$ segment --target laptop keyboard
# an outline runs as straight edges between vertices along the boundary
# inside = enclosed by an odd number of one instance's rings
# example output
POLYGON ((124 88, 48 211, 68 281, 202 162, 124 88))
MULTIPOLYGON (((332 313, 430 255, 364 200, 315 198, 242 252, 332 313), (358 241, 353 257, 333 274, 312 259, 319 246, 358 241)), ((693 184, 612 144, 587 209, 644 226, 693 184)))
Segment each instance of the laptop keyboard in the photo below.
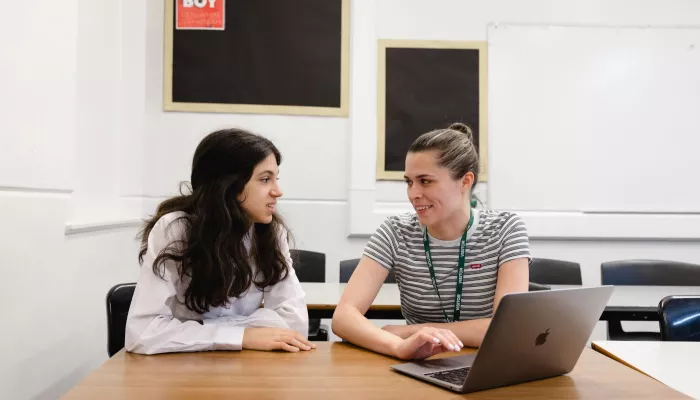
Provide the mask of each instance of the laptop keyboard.
POLYGON ((463 385, 466 379, 470 367, 464 367, 462 368, 455 369, 423 374, 426 376, 445 382, 456 385, 463 385))

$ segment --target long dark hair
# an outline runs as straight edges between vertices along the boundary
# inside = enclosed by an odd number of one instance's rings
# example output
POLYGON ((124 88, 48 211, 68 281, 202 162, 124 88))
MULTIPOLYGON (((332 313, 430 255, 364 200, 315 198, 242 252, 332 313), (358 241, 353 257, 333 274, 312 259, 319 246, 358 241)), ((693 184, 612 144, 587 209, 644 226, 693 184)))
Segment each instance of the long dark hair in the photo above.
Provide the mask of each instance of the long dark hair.
POLYGON ((254 223, 239 205, 237 198, 251 177, 255 166, 271 154, 275 156, 278 166, 281 162, 281 154, 271 141, 263 137, 238 129, 226 129, 211 133, 202 140, 196 150, 192 161, 191 186, 189 193, 181 191, 181 195, 165 200, 158 206, 156 214, 147 220, 139 236, 142 242, 139 257, 141 265, 148 248, 148 236, 158 220, 166 214, 179 211, 186 214, 179 219, 184 223, 185 234, 182 239, 171 243, 159 253, 152 265, 153 273, 163 278, 165 261, 172 260, 178 265, 178 273, 181 279, 189 278, 189 284, 184 295, 184 303, 188 309, 201 314, 213 307, 228 305, 229 297, 240 297, 252 284, 262 290, 286 278, 290 269, 280 249, 281 232, 287 229, 281 218, 275 214, 270 224, 254 223), (254 224, 251 237, 250 256, 244 244, 244 238, 254 224), (250 257, 256 265, 256 273, 254 277, 250 257))

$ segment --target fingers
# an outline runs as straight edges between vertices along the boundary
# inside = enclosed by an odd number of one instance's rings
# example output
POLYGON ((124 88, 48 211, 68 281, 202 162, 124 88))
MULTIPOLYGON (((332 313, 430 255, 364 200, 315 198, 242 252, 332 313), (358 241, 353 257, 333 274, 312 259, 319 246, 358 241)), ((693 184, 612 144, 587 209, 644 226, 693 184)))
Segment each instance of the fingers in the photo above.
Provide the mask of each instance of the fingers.
POLYGON ((302 350, 307 350, 305 351, 311 350, 311 346, 303 343, 300 340, 296 338, 290 338, 287 343, 298 348, 302 350))
POLYGON ((299 352, 299 348, 293 346, 283 342, 279 342, 279 349, 290 352, 299 352))
POLYGON ((311 348, 316 348, 316 345, 312 342, 302 335, 298 333, 296 333, 296 339, 302 343, 310 347, 311 348))
POLYGON ((464 346, 457 336, 451 331, 447 329, 441 329, 426 327, 421 329, 421 342, 426 343, 432 340, 432 342, 442 344, 445 350, 454 351, 460 351, 464 346))
POLYGON ((431 333, 433 332, 422 331, 420 334, 413 336, 413 337, 420 342, 415 344, 420 345, 422 345, 426 343, 430 343, 436 345, 441 343, 439 338, 438 338, 431 333))
POLYGON ((445 330, 440 330, 432 333, 439 340, 443 347, 451 351, 459 351, 462 349, 459 345, 458 340, 455 340, 454 336, 448 334, 445 330))
POLYGON ((301 350, 308 351, 316 347, 316 345, 310 342, 302 335, 296 332, 286 332, 282 333, 276 341, 280 344, 279 348, 288 351, 293 351, 288 348, 295 348, 294 352, 301 350))
POLYGON ((442 330, 443 335, 455 346, 459 345, 460 349, 465 346, 464 345, 459 339, 452 331, 445 329, 446 330, 442 330))
POLYGON ((447 349, 440 344, 433 344, 432 346, 430 355, 428 357, 444 352, 448 351, 447 349))
POLYGON ((464 345, 461 341, 457 336, 456 334, 455 334, 451 331, 448 332, 453 336, 453 337, 457 344, 458 343, 460 346, 461 349, 462 347, 463 349, 464 345))

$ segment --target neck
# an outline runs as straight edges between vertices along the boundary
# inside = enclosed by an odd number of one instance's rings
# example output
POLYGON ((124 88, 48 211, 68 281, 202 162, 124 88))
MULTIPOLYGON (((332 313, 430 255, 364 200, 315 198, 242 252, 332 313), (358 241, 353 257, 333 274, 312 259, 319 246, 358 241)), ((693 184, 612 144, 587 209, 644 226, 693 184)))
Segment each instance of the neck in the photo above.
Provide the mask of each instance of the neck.
POLYGON ((461 237, 466 230, 467 229, 471 213, 471 207, 466 207, 466 208, 438 223, 433 226, 427 226, 428 233, 433 237, 439 240, 448 241, 455 240, 461 237))

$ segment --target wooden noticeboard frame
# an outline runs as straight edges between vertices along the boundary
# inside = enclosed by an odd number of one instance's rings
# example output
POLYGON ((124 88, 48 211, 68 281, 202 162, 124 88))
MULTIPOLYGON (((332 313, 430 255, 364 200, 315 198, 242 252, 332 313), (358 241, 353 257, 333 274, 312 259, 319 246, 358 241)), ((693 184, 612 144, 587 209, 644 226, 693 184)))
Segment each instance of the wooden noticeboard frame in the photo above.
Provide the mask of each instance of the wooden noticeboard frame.
MULTIPOLYGON (((165 111, 241 113, 280 114, 344 117, 348 115, 349 95, 349 56, 350 0, 324 0, 330 2, 337 2, 341 10, 340 18, 337 22, 337 27, 329 27, 334 33, 336 28, 340 36, 340 45, 339 64, 336 71, 322 70, 324 75, 333 75, 328 81, 338 82, 330 88, 319 87, 320 92, 339 93, 339 101, 333 96, 333 102, 338 101, 338 105, 328 106, 292 105, 268 104, 235 102, 199 101, 195 102, 177 101, 173 99, 173 71, 175 0, 165 0, 164 43, 163 106, 165 111)), ((226 10, 234 13, 235 0, 218 0, 226 2, 226 10)), ((285 96, 306 95, 303 90, 286 90, 285 96)), ((235 27, 235 21, 231 21, 227 13, 226 26, 221 32, 235 27)), ((297 54, 303 55, 313 51, 307 47, 297 54)), ((234 78, 244 82, 253 78, 241 76, 234 78)), ((288 82, 290 87, 300 87, 298 82, 288 82)), ((311 86, 317 80, 306 80, 307 87, 311 86)), ((302 65, 313 68, 315 63, 304 63, 302 65)), ((276 21, 287 21, 281 14, 276 21)), ((308 31, 310 36, 315 28, 310 27, 308 31)), ((247 46, 254 46, 256 43, 246 43, 247 46)), ((291 42, 287 39, 287 44, 300 42, 296 41, 291 42)), ((332 59, 338 57, 337 52, 332 59)), ((317 57, 323 57, 320 52, 317 57)), ((274 63, 267 63, 268 67, 274 63)), ((335 44, 329 47, 338 47, 335 44)), ((185 31, 192 32, 197 29, 185 31)), ((289 21, 290 25, 295 21, 289 21)), ((246 47, 248 54, 250 49, 246 47)), ((293 99, 288 99, 293 103, 293 99)))
MULTIPOLYGON (((402 138, 401 149, 387 146, 387 124, 397 121, 387 121, 387 108, 391 108, 392 104, 387 105, 387 100, 392 101, 392 94, 387 95, 387 82, 393 77, 386 74, 402 75, 406 85, 399 88, 393 97, 402 101, 412 98, 418 91, 412 92, 410 85, 417 87, 423 85, 420 90, 424 90, 443 76, 447 78, 464 77, 464 81, 470 83, 456 82, 441 82, 435 87, 437 103, 443 100, 451 107, 456 107, 449 100, 449 88, 463 88, 474 101, 465 104, 464 116, 474 119, 475 123, 469 124, 474 131, 480 162, 479 182, 486 182, 488 177, 487 164, 488 151, 487 90, 487 43, 475 41, 429 41, 407 40, 378 40, 378 78, 377 161, 376 180, 403 180, 403 159, 411 142, 421 134, 433 129, 446 128, 451 122, 465 122, 459 112, 461 106, 457 105, 457 112, 453 112, 454 117, 431 125, 418 132, 411 132, 411 137, 402 138), (439 63, 424 62, 423 64, 412 62, 395 62, 396 65, 387 65, 387 52, 393 49, 431 50, 431 54, 424 61, 434 57, 439 63), (474 76, 469 76, 470 72, 463 69, 464 54, 457 52, 449 53, 459 57, 452 57, 442 50, 469 50, 477 52, 470 55, 476 70, 471 72, 474 76), (394 168, 387 169, 387 158, 391 158, 394 168), (451 57, 455 60, 454 65, 449 65, 451 57), (396 166, 401 157, 401 169, 396 166), (421 71, 421 64, 427 69, 421 71), (400 70, 392 72, 392 68, 400 70), (434 72, 449 72, 444 74, 434 72), (394 154, 386 152, 393 150, 394 154)), ((429 107, 434 103, 428 97, 425 104, 418 98, 413 105, 418 109, 401 109, 399 114, 413 118, 421 118, 421 113, 430 113, 429 107)), ((423 115, 435 121, 435 115, 423 115)), ((432 114, 441 112, 439 106, 432 114)), ((455 95, 460 96, 462 91, 455 95)))

